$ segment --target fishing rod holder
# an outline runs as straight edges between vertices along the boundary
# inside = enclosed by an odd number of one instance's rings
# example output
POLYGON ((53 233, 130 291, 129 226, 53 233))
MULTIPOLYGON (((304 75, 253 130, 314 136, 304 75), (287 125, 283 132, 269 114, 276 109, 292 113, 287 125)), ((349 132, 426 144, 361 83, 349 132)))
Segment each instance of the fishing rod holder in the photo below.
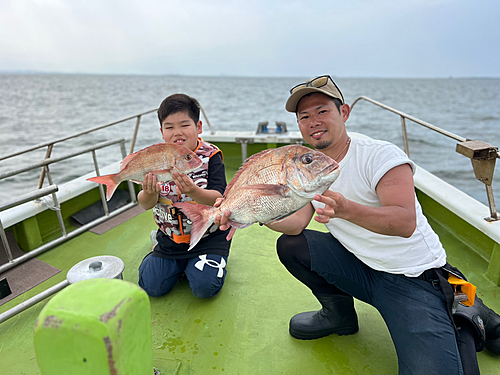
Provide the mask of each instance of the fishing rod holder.
POLYGON ((485 218, 486 221, 495 221, 500 220, 499 214, 496 210, 492 187, 493 177, 495 169, 496 160, 498 156, 498 148, 482 141, 470 140, 469 139, 463 142, 459 142, 456 147, 456 152, 465 156, 471 159, 472 164, 475 175, 478 180, 485 184, 486 188, 490 211, 490 217, 485 218))

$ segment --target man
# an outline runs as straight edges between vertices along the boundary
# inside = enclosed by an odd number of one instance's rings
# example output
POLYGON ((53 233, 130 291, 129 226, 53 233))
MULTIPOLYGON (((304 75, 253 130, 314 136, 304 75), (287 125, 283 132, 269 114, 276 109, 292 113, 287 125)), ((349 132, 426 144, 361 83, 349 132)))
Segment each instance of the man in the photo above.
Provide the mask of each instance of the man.
MULTIPOLYGON (((482 318, 489 318, 485 328, 500 326, 500 317, 481 304, 461 313, 464 324, 456 331, 451 318, 451 307, 440 285, 440 278, 446 285, 448 274, 442 267, 447 265, 445 250, 423 214, 415 195, 413 179, 415 164, 395 145, 378 140, 350 138, 345 125, 351 112, 340 90, 329 76, 321 76, 298 85, 291 89, 286 106, 287 111, 296 113, 298 125, 305 142, 339 162, 340 174, 329 190, 285 220, 267 226, 283 234, 276 243, 280 260, 293 276, 310 288, 323 307, 320 311, 300 313, 290 319, 290 334, 297 339, 314 339, 335 333, 340 335, 353 334, 359 330, 353 297, 372 305, 380 312, 388 327, 397 352, 400 374, 458 374, 479 372, 475 351, 484 345, 484 329, 477 319, 481 307, 482 318), (315 220, 326 225, 330 233, 323 233, 306 229, 315 212, 315 220), (461 344, 460 353, 457 345, 457 336, 461 344), (462 361, 469 363, 462 367, 462 361)), ((222 219, 221 230, 226 228, 226 213, 222 219)))

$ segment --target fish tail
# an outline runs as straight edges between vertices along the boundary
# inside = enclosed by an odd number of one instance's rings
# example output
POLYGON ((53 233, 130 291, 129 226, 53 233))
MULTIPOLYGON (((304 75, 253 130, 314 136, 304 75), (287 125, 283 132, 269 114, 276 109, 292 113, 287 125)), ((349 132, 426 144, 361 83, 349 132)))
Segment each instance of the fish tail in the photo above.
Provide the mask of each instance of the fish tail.
POLYGON ((207 230, 213 223, 216 215, 214 215, 214 208, 210 206, 203 205, 184 202, 178 202, 173 204, 173 206, 181 210, 192 222, 190 244, 188 251, 192 249, 200 240, 207 230))
POLYGON ((111 174, 109 175, 99 176, 87 179, 89 181, 95 182, 106 186, 106 195, 107 201, 109 201, 114 193, 116 189, 121 181, 117 178, 117 174, 111 174))

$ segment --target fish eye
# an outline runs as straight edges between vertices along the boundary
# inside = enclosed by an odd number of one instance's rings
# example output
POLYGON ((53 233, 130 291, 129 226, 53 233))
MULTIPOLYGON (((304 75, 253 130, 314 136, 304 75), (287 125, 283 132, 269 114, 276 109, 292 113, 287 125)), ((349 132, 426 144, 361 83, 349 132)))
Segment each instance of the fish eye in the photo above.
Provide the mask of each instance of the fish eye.
POLYGON ((301 157, 301 162, 304 164, 310 164, 313 160, 313 158, 311 154, 306 154, 301 157))
POLYGON ((186 161, 190 161, 192 159, 192 155, 188 154, 185 156, 186 161))

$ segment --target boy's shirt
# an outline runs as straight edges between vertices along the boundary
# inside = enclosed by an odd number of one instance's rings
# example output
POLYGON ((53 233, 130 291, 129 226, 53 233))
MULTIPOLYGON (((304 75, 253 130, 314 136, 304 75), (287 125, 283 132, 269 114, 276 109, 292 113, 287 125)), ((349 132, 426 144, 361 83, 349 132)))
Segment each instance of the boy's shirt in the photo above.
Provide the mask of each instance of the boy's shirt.
MULTIPOLYGON (((192 257, 197 254, 196 247, 187 253, 187 250, 190 238, 191 221, 177 209, 171 206, 173 203, 190 201, 195 203, 192 199, 184 194, 178 195, 175 183, 171 181, 162 184, 162 189, 159 195, 158 204, 153 208, 154 218, 162 233, 158 232, 157 237, 160 245, 155 248, 154 255, 158 256, 176 258, 192 257)), ((202 161, 202 165, 199 168, 188 175, 194 182, 198 186, 205 189, 215 190, 223 194, 227 185, 221 151, 215 146, 200 140, 198 147, 195 151, 202 161)), ((202 241, 207 240, 217 234, 216 238, 226 234, 218 230, 218 226, 212 225, 204 235, 202 241)), ((227 251, 223 251, 227 257, 228 247, 227 251)))

